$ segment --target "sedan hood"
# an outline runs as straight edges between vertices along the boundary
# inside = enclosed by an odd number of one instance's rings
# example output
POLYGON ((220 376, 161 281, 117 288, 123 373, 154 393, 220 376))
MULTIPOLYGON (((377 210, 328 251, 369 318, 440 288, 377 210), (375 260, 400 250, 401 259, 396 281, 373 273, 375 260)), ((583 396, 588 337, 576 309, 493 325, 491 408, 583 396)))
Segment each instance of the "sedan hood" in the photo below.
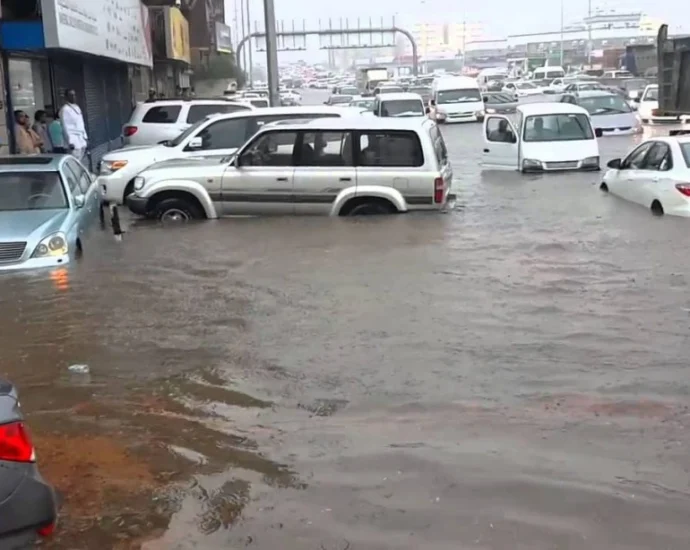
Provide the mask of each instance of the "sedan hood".
POLYGON ((33 237, 40 240, 44 237, 60 230, 64 221, 71 211, 66 208, 64 209, 28 210, 16 211, 0 211, 0 241, 12 242, 15 241, 28 241, 33 237))

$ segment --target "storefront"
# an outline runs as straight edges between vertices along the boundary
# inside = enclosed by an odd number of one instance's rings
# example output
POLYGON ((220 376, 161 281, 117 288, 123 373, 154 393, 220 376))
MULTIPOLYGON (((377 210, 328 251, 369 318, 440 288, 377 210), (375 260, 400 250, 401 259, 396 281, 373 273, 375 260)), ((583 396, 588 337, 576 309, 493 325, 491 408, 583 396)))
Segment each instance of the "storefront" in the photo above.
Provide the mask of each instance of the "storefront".
POLYGON ((133 105, 133 93, 131 82, 132 65, 150 68, 152 63, 148 10, 139 0, 122 0, 114 5, 110 0, 91 0, 80 7, 80 12, 71 11, 67 5, 57 0, 42 0, 43 21, 2 21, 0 28, 7 108, 7 122, 12 146, 14 131, 14 110, 24 110, 32 119, 37 109, 52 112, 63 106, 65 90, 74 89, 83 114, 89 138, 90 159, 94 167, 104 153, 121 145, 121 128, 130 115, 133 105))
POLYGON ((154 59, 153 82, 153 87, 158 93, 172 98, 180 91, 189 88, 189 67, 191 59, 189 36, 189 23, 178 7, 151 7, 150 11, 153 55, 154 59))

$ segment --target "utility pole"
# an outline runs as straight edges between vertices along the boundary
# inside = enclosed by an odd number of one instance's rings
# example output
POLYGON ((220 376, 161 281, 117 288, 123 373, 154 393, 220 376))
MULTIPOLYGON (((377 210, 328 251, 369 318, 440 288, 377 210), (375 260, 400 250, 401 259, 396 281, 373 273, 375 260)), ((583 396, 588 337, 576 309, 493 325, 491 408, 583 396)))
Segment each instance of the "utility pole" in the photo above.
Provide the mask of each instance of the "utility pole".
POLYGON ((264 8, 267 71, 269 94, 269 101, 271 106, 280 106, 279 85, 278 63, 277 48, 277 37, 274 0, 263 0, 264 8))
POLYGON ((589 68, 591 68, 592 62, 592 30, 591 26, 592 10, 592 0, 588 0, 588 24, 587 22, 588 34, 587 54, 588 64, 589 68))
POLYGON ((559 64, 562 68, 563 66, 563 15, 563 0, 561 0, 561 61, 559 64))
MULTIPOLYGON (((234 31, 235 35, 234 46, 236 52, 238 45, 242 38, 240 31, 239 24, 238 1, 239 0, 235 0, 234 5, 234 31)), ((239 60, 235 59, 236 63, 239 63, 239 60)))
MULTIPOLYGON (((245 3, 241 0, 237 0, 240 4, 241 28, 241 41, 246 37, 245 22, 245 3)), ((246 48, 243 48, 242 55, 241 65, 244 71, 247 72, 247 63, 246 48)))
MULTIPOLYGON (((252 48, 251 38, 247 43, 248 55, 248 80, 250 88, 252 87, 253 83, 253 71, 252 48)), ((246 10, 247 28, 247 33, 251 34, 252 30, 251 29, 250 6, 250 0, 246 0, 246 5, 245 12, 246 10)))

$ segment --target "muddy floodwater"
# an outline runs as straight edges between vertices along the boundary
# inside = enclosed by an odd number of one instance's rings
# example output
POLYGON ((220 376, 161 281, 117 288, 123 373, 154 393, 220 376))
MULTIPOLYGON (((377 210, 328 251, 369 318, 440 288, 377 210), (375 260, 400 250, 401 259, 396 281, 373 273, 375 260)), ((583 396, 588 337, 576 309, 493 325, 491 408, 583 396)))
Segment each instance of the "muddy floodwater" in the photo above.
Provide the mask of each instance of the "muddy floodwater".
MULTIPOLYGON (((461 125, 443 127, 454 168, 458 209, 445 215, 407 215, 380 219, 242 218, 171 227, 133 223, 120 244, 102 232, 89 241, 83 261, 69 271, 1 277, 0 372, 18 384, 45 476, 57 486, 63 499, 60 533, 44 548, 77 550, 98 548, 160 550, 243 548, 296 550, 471 549, 585 550, 686 549, 690 538, 690 428, 688 358, 690 351, 689 220, 661 217, 598 191, 600 174, 529 176, 480 172, 481 126, 461 125), (90 374, 70 374, 73 364, 88 364, 90 374)), ((604 162, 627 151, 635 138, 601 138, 604 162)))

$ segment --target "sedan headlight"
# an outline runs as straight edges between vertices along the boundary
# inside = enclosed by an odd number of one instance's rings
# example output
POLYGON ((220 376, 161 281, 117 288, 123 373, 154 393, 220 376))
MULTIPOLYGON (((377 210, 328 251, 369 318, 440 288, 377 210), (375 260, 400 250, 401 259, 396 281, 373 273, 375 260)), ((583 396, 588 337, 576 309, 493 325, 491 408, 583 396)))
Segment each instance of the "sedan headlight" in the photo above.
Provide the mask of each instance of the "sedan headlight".
POLYGON ((145 178, 141 177, 142 176, 138 176, 134 178, 134 190, 137 190, 136 191, 140 190, 144 187, 145 183, 145 178))
POLYGON ((128 165, 128 161, 124 160, 115 160, 111 161, 103 160, 100 165, 100 173, 103 175, 108 175, 113 173, 128 165))
POLYGON ((582 165, 584 167, 599 167, 600 163, 600 157, 598 156, 591 156, 593 157, 588 157, 584 159, 583 158, 582 165))
POLYGON ((32 258, 42 258, 60 256, 65 256, 68 252, 68 246, 65 234, 60 232, 59 232, 45 238, 37 245, 32 254, 32 258))

